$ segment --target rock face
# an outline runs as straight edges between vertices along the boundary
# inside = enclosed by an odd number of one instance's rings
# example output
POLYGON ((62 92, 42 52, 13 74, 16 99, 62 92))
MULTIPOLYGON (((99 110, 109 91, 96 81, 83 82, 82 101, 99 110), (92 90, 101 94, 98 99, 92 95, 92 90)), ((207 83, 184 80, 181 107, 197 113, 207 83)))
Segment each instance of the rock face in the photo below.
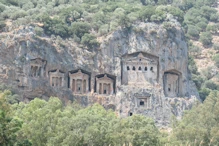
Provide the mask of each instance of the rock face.
POLYGON ((97 102, 103 105, 107 109, 114 109, 120 117, 130 116, 134 114, 142 114, 154 118, 157 125, 163 126, 168 125, 172 114, 181 117, 184 110, 191 108, 193 101, 199 99, 197 91, 194 84, 190 79, 188 68, 188 61, 187 44, 185 41, 184 34, 179 25, 175 24, 172 29, 165 29, 163 25, 159 25, 150 23, 141 23, 129 29, 121 29, 112 33, 104 38, 99 38, 101 44, 99 49, 94 50, 90 50, 76 44, 71 40, 65 40, 43 37, 38 37, 34 34, 33 27, 27 26, 21 29, 17 29, 12 32, 4 33, 0 34, 0 74, 1 82, 7 85, 10 85, 13 91, 21 96, 23 101, 28 101, 36 97, 47 99, 51 96, 58 96, 64 101, 71 100, 75 100, 86 106, 97 102))

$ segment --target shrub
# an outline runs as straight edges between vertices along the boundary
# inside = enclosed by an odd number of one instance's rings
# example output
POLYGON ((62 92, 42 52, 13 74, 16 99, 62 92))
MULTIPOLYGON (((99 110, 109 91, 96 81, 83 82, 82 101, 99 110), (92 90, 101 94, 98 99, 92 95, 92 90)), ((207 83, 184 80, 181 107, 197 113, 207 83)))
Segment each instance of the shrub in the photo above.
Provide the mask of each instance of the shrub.
POLYGON ((126 27, 126 28, 131 26, 131 22, 129 18, 130 17, 125 16, 127 15, 124 15, 120 16, 120 18, 118 24, 122 27, 126 27))
POLYGON ((208 80, 204 83, 204 87, 212 90, 217 90, 218 86, 218 85, 213 82, 214 81, 208 80))
POLYGON ((199 91, 199 95, 201 100, 204 101, 209 94, 210 94, 211 90, 207 89, 208 88, 204 88, 199 91))
POLYGON ((170 30, 174 29, 174 25, 170 22, 165 22, 164 21, 163 26, 166 30, 170 30))
POLYGON ((169 7, 168 12, 174 16, 178 18, 176 19, 180 22, 183 22, 184 18, 184 12, 178 8, 174 7, 169 7))
POLYGON ((139 13, 139 18, 143 21, 150 21, 151 17, 151 16, 155 14, 155 7, 151 6, 145 6, 147 7, 143 7, 141 11, 139 13))
POLYGON ((94 48, 99 46, 99 44, 96 39, 96 37, 90 34, 86 34, 88 33, 84 34, 82 38, 81 43, 85 45, 89 48, 94 48))
POLYGON ((201 33, 199 41, 201 41, 203 45, 210 45, 212 42, 212 38, 213 40, 211 33, 209 32, 204 32, 202 33, 201 33))
POLYGON ((196 57, 200 55, 201 53, 201 48, 197 46, 193 46, 193 45, 189 47, 189 52, 192 56, 196 57))
POLYGON ((89 31, 91 28, 89 24, 85 22, 74 22, 71 27, 71 31, 78 37, 81 39, 82 37, 85 33, 89 33, 89 31))
POLYGON ((214 67, 207 67, 207 69, 204 69, 201 71, 202 73, 208 80, 212 78, 215 74, 212 72, 213 68, 214 67))
POLYGON ((16 11, 10 15, 10 18, 14 20, 18 19, 19 18, 27 16, 27 12, 26 12, 23 10, 19 10, 17 11, 16 11))
POLYGON ((0 3, 0 12, 3 12, 5 10, 5 6, 0 3))
POLYGON ((217 22, 219 18, 218 14, 211 14, 210 19, 210 21, 217 22))
POLYGON ((199 75, 192 74, 192 79, 195 84, 198 90, 199 89, 200 90, 202 86, 202 84, 203 84, 205 80, 203 76, 199 75))
POLYGON ((46 16, 43 19, 44 24, 43 28, 44 28, 46 34, 50 35, 55 34, 53 35, 58 35, 65 38, 70 36, 72 34, 70 30, 69 32, 68 26, 61 21, 60 19, 56 18, 51 19, 50 17, 46 16))
POLYGON ((197 23, 196 26, 200 28, 201 31, 204 31, 206 29, 207 25, 207 23, 206 23, 202 21, 202 22, 197 23))
POLYGON ((219 51, 219 44, 214 44, 213 46, 214 50, 219 51))
POLYGON ((0 21, 0 30, 6 26, 6 25, 4 21, 0 21))
POLYGON ((218 29, 217 25, 207 25, 207 26, 206 30, 213 33, 216 33, 218 29))
POLYGON ((99 29, 99 33, 100 35, 104 35, 108 33, 109 29, 109 28, 108 24, 104 24, 106 25, 102 25, 99 29))
POLYGON ((196 26, 191 25, 189 26, 188 27, 188 31, 187 32, 190 37, 194 38, 198 38, 199 36, 199 32, 196 26))
POLYGON ((204 6, 202 7, 201 8, 201 13, 206 19, 210 20, 210 18, 212 14, 216 14, 217 12, 217 10, 208 6, 204 6))
POLYGON ((213 57, 214 62, 215 60, 215 64, 218 68, 219 66, 219 54, 218 54, 214 56, 213 57))
POLYGON ((41 36, 42 36, 43 32, 44 32, 43 28, 39 27, 35 27, 35 30, 34 28, 36 35, 41 36))
POLYGON ((191 73, 196 74, 198 74, 198 70, 195 62, 193 57, 189 56, 188 65, 189 63, 188 67, 191 73))

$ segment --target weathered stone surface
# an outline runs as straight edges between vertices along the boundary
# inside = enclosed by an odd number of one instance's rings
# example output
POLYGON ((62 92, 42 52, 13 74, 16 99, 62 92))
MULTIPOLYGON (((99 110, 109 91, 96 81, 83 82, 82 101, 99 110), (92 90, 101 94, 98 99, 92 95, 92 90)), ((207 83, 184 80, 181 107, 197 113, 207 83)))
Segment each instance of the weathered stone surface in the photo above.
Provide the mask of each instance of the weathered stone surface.
POLYGON ((163 26, 151 23, 140 23, 129 30, 121 29, 112 33, 101 40, 100 48, 91 51, 76 44, 71 40, 63 40, 45 37, 36 37, 31 26, 27 26, 21 29, 15 30, 13 34, 10 32, 0 34, 0 78, 1 82, 10 86, 14 92, 20 94, 25 102, 37 97, 47 99, 51 96, 58 96, 64 101, 75 100, 85 106, 98 102, 103 105, 106 109, 114 109, 119 116, 124 117, 134 114, 142 114, 154 118, 157 124, 161 126, 168 126, 172 114, 181 117, 184 110, 190 108, 195 99, 199 99, 197 91, 193 82, 189 80, 188 61, 187 44, 185 40, 184 34, 179 25, 175 23, 175 29, 167 31, 163 26), (69 72, 75 70, 81 69, 89 73, 89 79, 85 79, 89 82, 89 88, 86 83, 86 91, 79 95, 73 94, 69 79, 69 72), (125 78, 123 74, 127 66, 124 66, 123 61, 124 54, 138 54, 142 51, 141 57, 149 60, 141 64, 132 61, 131 65, 136 65, 136 69, 137 73, 131 73, 125 78), (116 81, 111 83, 107 89, 107 93, 116 93, 111 95, 100 94, 96 93, 96 76, 106 73, 114 77, 116 81), (62 72, 58 79, 57 86, 52 86, 54 83, 50 77, 51 73, 58 70, 62 72), (152 71, 149 67, 144 73, 140 72, 149 64, 153 65, 152 71), (147 54, 157 57, 157 63, 154 63, 147 54), (129 80, 131 84, 124 82, 124 80, 129 80), (151 73, 149 71, 154 72, 156 76, 151 73), (175 87, 165 87, 169 85, 175 87), (171 91, 171 95, 167 93, 171 91), (141 71, 139 68, 141 65, 141 71))

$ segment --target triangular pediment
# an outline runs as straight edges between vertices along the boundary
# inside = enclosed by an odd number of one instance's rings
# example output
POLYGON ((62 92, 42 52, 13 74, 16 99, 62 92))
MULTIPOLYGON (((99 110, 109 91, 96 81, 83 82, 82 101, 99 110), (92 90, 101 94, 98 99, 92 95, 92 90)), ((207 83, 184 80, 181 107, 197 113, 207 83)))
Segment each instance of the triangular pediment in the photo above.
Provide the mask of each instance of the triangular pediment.
POLYGON ((55 72, 51 72, 48 74, 53 75, 59 77, 63 77, 64 75, 64 73, 60 72, 61 71, 57 69, 55 72))
POLYGON ((107 77, 106 73, 103 77, 97 78, 97 80, 102 80, 109 81, 113 81, 111 78, 107 77))
POLYGON ((136 62, 153 62, 153 60, 142 55, 144 54, 140 53, 139 53, 137 57, 135 57, 127 59, 127 61, 136 62))
POLYGON ((80 77, 86 76, 87 78, 88 76, 88 75, 84 73, 80 70, 77 71, 79 72, 73 73, 69 73, 69 76, 72 76, 77 77, 75 76, 80 77))
POLYGON ((31 60, 31 64, 42 65, 44 65, 42 64, 46 61, 41 59, 41 58, 38 58, 31 60))

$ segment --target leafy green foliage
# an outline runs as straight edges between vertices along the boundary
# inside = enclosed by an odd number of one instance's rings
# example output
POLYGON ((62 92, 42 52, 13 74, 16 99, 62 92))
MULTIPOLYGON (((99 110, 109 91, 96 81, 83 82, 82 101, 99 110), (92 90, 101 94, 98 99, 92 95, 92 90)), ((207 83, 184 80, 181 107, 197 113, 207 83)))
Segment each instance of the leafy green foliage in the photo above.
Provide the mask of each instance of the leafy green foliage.
POLYGON ((195 62, 193 57, 189 56, 189 61, 188 62, 189 66, 188 67, 191 72, 191 73, 196 74, 198 74, 198 71, 196 70, 198 70, 195 62))
POLYGON ((14 105, 15 115, 22 119, 24 123, 22 128, 19 132, 19 135, 31 140, 34 145, 38 145, 42 146, 49 145, 57 146, 64 145, 93 145, 97 146, 110 145, 121 145, 125 144, 140 145, 159 145, 159 131, 155 126, 152 120, 139 115, 134 115, 134 116, 122 119, 116 117, 115 113, 111 111, 107 111, 101 106, 96 104, 92 106, 85 108, 73 108, 71 104, 65 107, 63 105, 61 101, 57 98, 51 97, 48 102, 36 98, 28 104, 21 103, 18 105, 14 105))
POLYGON ((11 115, 11 108, 7 101, 7 99, 10 95, 11 97, 11 92, 9 90, 5 90, 5 91, 0 93, 0 145, 3 146, 22 146, 22 144, 26 143, 26 146, 30 146, 32 144, 27 140, 23 140, 21 137, 20 139, 17 137, 17 133, 22 126, 22 121, 19 119, 15 117, 13 118, 11 115))
POLYGON ((64 38, 69 36, 73 34, 69 31, 69 30, 68 26, 61 21, 61 20, 57 18, 53 18, 53 19, 48 16, 46 16, 42 18, 43 22, 44 22, 44 26, 43 26, 45 30, 45 33, 49 35, 53 34, 58 35, 60 35, 61 37, 65 37, 64 38))
POLYGON ((146 21, 144 20, 149 21, 151 20, 151 16, 155 14, 155 7, 151 6, 147 6, 139 12, 139 16, 142 21, 146 21))
POLYGON ((215 64, 218 68, 219 66, 219 54, 218 54, 214 56, 213 57, 214 62, 215 60, 215 64))
POLYGON ((6 26, 6 24, 4 23, 5 22, 0 20, 0 30, 6 26))
POLYGON ((204 83, 204 87, 212 90, 217 90, 218 86, 217 84, 216 84, 212 81, 209 80, 204 83))
POLYGON ((201 88, 203 89, 199 90, 199 95, 201 100, 202 100, 203 102, 210 93, 212 91, 207 88, 201 88))
POLYGON ((87 34, 87 33, 83 35, 82 40, 81 39, 82 44, 86 45, 88 48, 94 48, 98 46, 99 46, 99 44, 96 39, 96 37, 90 34, 87 34))
POLYGON ((219 92, 217 91, 212 91, 208 97, 206 99, 203 104, 200 104, 195 107, 190 111, 187 112, 184 116, 182 120, 177 123, 175 123, 175 125, 173 129, 173 134, 170 141, 173 143, 178 143, 178 145, 192 145, 196 146, 201 145, 218 145, 219 143, 219 132, 218 134, 219 126, 219 119, 218 115, 219 109, 219 92))
POLYGON ((71 31, 78 37, 81 39, 82 37, 85 33, 89 33, 89 31, 91 28, 89 24, 88 23, 80 22, 77 22, 73 23, 71 27, 71 31))
POLYGON ((200 40, 201 41, 203 45, 210 45, 212 42, 212 38, 213 40, 211 33, 209 32, 205 32, 201 33, 199 41, 200 40))

